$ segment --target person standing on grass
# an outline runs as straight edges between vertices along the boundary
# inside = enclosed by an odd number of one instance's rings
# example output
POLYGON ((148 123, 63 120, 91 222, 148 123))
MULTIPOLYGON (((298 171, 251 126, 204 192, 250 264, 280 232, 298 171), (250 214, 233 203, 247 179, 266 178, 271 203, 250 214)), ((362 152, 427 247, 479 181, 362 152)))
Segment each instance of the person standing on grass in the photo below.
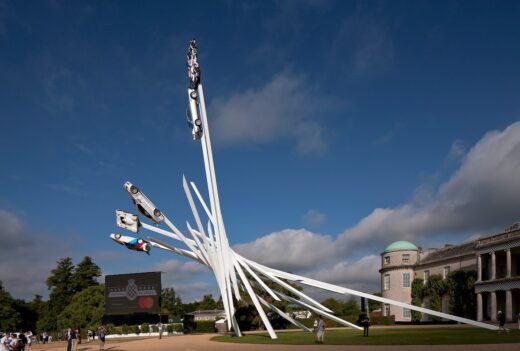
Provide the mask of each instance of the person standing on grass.
POLYGON ((500 335, 501 331, 506 331, 504 332, 509 333, 509 328, 508 330, 505 326, 505 315, 502 311, 498 311, 499 328, 498 332, 500 335))
POLYGON ((364 331, 364 336, 367 337, 369 336, 369 333, 370 319, 367 314, 363 314, 362 320, 361 321, 364 331))
POLYGON ((316 329, 316 342, 319 343, 323 343, 325 328, 325 323, 322 318, 319 314, 316 329))

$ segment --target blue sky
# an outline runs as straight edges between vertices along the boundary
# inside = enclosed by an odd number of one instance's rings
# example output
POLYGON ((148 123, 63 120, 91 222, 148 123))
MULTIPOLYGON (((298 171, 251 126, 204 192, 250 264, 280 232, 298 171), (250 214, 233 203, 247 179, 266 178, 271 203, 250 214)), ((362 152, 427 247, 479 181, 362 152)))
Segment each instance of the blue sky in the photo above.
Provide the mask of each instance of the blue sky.
POLYGON ((187 77, 184 57, 189 38, 197 38, 223 212, 230 243, 243 254, 270 265, 371 292, 378 290, 379 253, 393 240, 406 239, 426 248, 496 233, 520 219, 520 66, 520 3, 511 1, 420 1, 414 2, 386 1, 215 1, 211 2, 63 1, 19 2, 0 0, 0 238, 2 242, 0 279, 15 297, 30 298, 36 293, 46 295, 45 279, 59 257, 72 256, 76 262, 90 254, 106 274, 162 269, 164 286, 174 286, 187 301, 216 290, 212 277, 200 267, 157 250, 149 257, 128 251, 112 243, 108 235, 116 230, 114 209, 134 210, 122 186, 127 179, 136 184, 180 227, 192 220, 182 188, 183 173, 203 190, 205 184, 200 144, 192 141, 185 120, 187 77))

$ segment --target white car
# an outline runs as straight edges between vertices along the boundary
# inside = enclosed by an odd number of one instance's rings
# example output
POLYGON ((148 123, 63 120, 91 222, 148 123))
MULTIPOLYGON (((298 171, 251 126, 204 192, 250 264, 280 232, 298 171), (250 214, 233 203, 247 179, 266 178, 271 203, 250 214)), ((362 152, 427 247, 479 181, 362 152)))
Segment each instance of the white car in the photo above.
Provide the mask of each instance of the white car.
POLYGON ((160 210, 134 185, 128 181, 124 184, 124 188, 132 199, 137 209, 146 217, 152 220, 157 224, 164 220, 164 216, 160 210))
POLYGON ((137 215, 133 214, 120 210, 116 210, 116 222, 117 226, 131 231, 137 233, 141 225, 140 221, 137 215))
POLYGON ((140 251, 144 252, 149 255, 151 250, 151 244, 147 241, 141 238, 137 238, 128 236, 124 236, 120 234, 116 233, 112 233, 110 236, 112 240, 113 240, 119 244, 124 246, 131 250, 140 251))
POLYGON ((202 134, 202 122, 199 115, 198 102, 198 98, 197 91, 193 89, 188 89, 189 100, 189 104, 186 111, 188 126, 192 129, 193 139, 196 140, 201 138, 202 134))

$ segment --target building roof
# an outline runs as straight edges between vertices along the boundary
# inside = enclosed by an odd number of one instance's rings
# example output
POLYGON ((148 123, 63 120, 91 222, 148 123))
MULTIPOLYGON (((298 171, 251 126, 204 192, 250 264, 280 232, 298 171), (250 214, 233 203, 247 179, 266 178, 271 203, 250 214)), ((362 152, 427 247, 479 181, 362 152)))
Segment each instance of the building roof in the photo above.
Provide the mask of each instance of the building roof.
POLYGON ((221 315, 225 314, 225 311, 223 310, 198 310, 190 313, 187 313, 187 315, 192 315, 196 316, 205 315, 212 315, 210 316, 217 315, 221 315))
POLYGON ((434 262, 452 258, 465 256, 466 255, 475 254, 475 241, 470 242, 459 245, 451 245, 434 251, 429 254, 423 259, 418 264, 421 265, 434 262))
POLYGON ((418 250, 418 248, 413 244, 407 241, 396 241, 388 246, 384 251, 386 253, 388 252, 399 251, 418 250))

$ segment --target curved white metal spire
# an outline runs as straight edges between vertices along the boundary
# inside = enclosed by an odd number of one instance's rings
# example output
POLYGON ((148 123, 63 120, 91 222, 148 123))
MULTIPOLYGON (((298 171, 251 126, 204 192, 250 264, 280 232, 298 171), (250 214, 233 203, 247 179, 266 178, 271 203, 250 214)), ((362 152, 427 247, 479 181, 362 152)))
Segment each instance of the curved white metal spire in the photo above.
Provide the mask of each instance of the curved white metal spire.
MULTIPOLYGON (((146 229, 183 243, 188 249, 181 249, 154 238, 147 238, 152 246, 193 259, 209 267, 214 274, 221 294, 229 330, 233 328, 237 336, 241 334, 235 315, 235 303, 242 299, 241 291, 247 294, 257 311, 271 338, 277 338, 267 315, 262 306, 284 318, 298 327, 310 331, 306 327, 286 314, 268 300, 279 301, 283 300, 299 305, 338 323, 358 329, 363 329, 358 326, 334 316, 329 309, 289 284, 291 282, 310 286, 337 293, 358 296, 458 322, 493 330, 498 330, 496 326, 373 295, 270 268, 243 257, 232 250, 228 241, 221 210, 212 151, 209 126, 206 112, 203 87, 201 83, 200 68, 198 63, 196 42, 192 39, 188 51, 187 60, 190 83, 188 90, 188 123, 193 129, 193 139, 201 141, 209 198, 209 207, 193 182, 188 183, 183 176, 183 187, 196 224, 195 229, 187 222, 187 230, 191 238, 185 235, 162 213, 150 202, 138 207, 140 211, 148 209, 153 213, 142 213, 157 223, 164 222, 172 232, 140 222, 138 227, 146 229), (190 186, 194 191, 207 219, 206 231, 191 192, 190 186), (277 289, 289 290, 293 297, 277 289), (275 284, 268 286, 269 281, 275 284)), ((135 202, 150 200, 140 192, 135 193, 127 181, 125 187, 135 202)))

